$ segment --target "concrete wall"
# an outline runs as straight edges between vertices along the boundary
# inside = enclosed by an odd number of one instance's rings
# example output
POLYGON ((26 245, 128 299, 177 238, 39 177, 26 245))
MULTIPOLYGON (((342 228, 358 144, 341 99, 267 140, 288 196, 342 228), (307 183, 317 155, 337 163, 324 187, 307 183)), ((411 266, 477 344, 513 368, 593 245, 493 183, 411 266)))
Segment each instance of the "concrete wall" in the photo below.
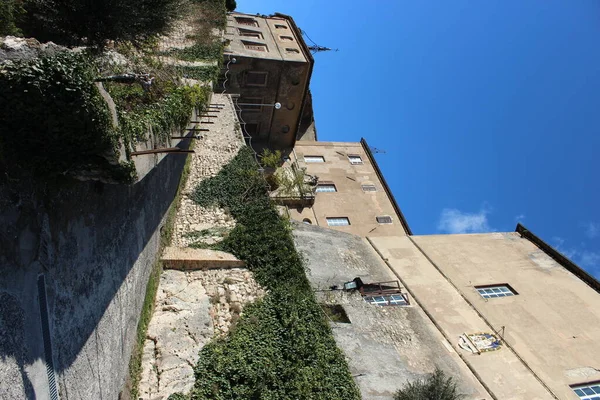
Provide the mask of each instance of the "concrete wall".
POLYGON ((529 241, 515 233, 491 233, 471 235, 442 235, 403 237, 369 238, 375 247, 388 262, 392 270, 430 314, 456 350, 475 371, 498 399, 521 399, 525 398, 546 399, 578 399, 568 385, 597 381, 600 377, 597 365, 600 349, 596 341, 600 334, 600 297, 597 292, 570 273, 529 241), (505 344, 500 350, 475 355, 458 347, 458 337, 464 333, 491 332, 497 331, 504 339, 505 344), (480 296, 474 286, 508 284, 517 292, 516 296, 486 300, 480 296))
POLYGON ((300 167, 305 168, 308 174, 318 176, 320 182, 330 182, 336 185, 337 192, 318 192, 313 207, 300 209, 289 209, 290 214, 293 219, 300 221, 308 219, 315 225, 328 227, 326 217, 348 217, 350 221, 350 226, 330 227, 333 229, 362 236, 377 236, 404 235, 405 232, 388 196, 361 144, 362 143, 330 142, 320 142, 298 141, 295 147, 295 153, 289 154, 292 159, 296 157, 300 167), (304 162, 304 156, 324 156, 325 163, 308 163, 304 162), (348 159, 348 155, 359 155, 363 161, 363 165, 351 165, 348 159), (392 216, 392 224, 378 224, 376 216, 392 216), (375 185, 376 192, 363 192, 361 185, 375 185))
POLYGON ((0 192, 0 299, 0 388, 0 398, 48 399, 49 395, 37 287, 38 274, 45 274, 53 358, 61 399, 116 399, 125 381, 148 277, 159 247, 160 230, 165 214, 175 195, 186 156, 168 155, 139 182, 131 186, 85 182, 39 183, 3 181, 0 192))
POLYGON ((557 263, 528 240, 513 232, 470 235, 439 235, 413 237, 414 241, 424 251, 471 305, 496 329, 504 327, 504 339, 544 383, 561 399, 578 399, 568 386, 600 380, 599 362, 600 358, 600 294, 557 263), (490 299, 486 300, 479 295, 474 286, 507 283, 519 294, 511 297, 490 299))
POLYGON ((365 239, 349 234, 306 224, 295 224, 294 233, 296 246, 307 259, 307 275, 321 302, 342 305, 352 323, 331 323, 336 343, 345 353, 352 373, 364 399, 392 399, 395 391, 410 381, 424 377, 438 366, 458 381, 460 392, 466 395, 465 399, 492 399, 418 305, 414 302, 408 307, 381 307, 366 303, 358 293, 344 293, 340 291, 327 291, 333 285, 342 286, 344 282, 360 277, 365 283, 387 281, 397 279, 365 239))

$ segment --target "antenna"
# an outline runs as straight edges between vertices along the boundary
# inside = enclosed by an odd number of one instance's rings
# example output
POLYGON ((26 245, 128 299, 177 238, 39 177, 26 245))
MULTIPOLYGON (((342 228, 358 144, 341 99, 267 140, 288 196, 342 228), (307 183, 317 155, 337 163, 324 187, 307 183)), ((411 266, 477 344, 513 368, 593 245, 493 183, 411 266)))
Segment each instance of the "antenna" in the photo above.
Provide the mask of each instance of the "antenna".
POLYGON ((386 151, 372 146, 369 146, 370 149, 373 154, 381 153, 382 154, 386 154, 386 151))
MULTIPOLYGON (((308 46, 308 47, 310 51, 314 54, 320 52, 328 51, 332 51, 332 49, 327 47, 321 46, 319 45, 310 38, 306 32, 301 29, 300 28, 300 32, 314 45, 308 46)), ((334 49, 335 52, 339 51, 339 49, 334 49)))

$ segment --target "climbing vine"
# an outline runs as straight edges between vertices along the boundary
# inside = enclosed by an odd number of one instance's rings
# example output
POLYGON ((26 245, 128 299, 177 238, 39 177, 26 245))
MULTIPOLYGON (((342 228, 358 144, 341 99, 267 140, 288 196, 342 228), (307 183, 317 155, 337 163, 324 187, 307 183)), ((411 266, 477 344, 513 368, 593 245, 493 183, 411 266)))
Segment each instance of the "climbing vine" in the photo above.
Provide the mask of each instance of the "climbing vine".
POLYGON ((214 340, 202 349, 195 371, 196 381, 190 397, 194 400, 207 399, 354 399, 360 398, 341 351, 337 348, 330 329, 316 300, 306 277, 302 258, 295 248, 289 222, 280 217, 267 195, 265 183, 249 148, 244 148, 218 175, 202 182, 194 191, 193 198, 199 205, 227 207, 238 224, 224 239, 220 246, 245 261, 257 280, 269 292, 263 299, 246 307, 242 316, 228 336, 214 340))
POLYGON ((114 180, 130 182, 135 174, 130 163, 118 163, 118 133, 113 129, 107 105, 94 84, 96 74, 92 59, 85 53, 63 52, 50 57, 44 57, 26 61, 5 63, 0 68, 0 118, 3 128, 0 138, 0 164, 7 170, 17 174, 24 170, 42 177, 76 174, 82 170, 104 169, 114 180))

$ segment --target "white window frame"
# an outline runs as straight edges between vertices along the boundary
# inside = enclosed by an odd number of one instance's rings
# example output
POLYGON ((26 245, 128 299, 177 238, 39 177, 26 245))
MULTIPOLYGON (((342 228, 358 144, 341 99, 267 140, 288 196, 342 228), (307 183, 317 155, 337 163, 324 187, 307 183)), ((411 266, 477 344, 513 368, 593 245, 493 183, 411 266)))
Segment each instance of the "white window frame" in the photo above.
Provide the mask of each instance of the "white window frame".
POLYGON ((365 185, 361 185, 363 192, 375 192, 377 191, 377 187, 375 185, 371 184, 363 184, 365 185), (367 188, 369 189, 366 189, 367 188))
POLYGON ((393 222, 392 217, 388 215, 384 215, 382 216, 377 216, 376 219, 377 223, 380 224, 392 224, 393 222), (385 219, 385 222, 380 221, 380 219, 385 219))
POLYGON ((323 156, 305 155, 304 158, 304 162, 309 163, 324 163, 325 161, 325 160, 323 156))
POLYGON ((584 384, 571 386, 571 388, 580 399, 585 400, 594 400, 600 398, 600 382, 595 382, 591 383, 584 384))
POLYGON ((370 304, 382 306, 409 306, 409 304, 406 300, 402 294, 398 293, 397 294, 387 295, 382 295, 364 296, 363 299, 370 304))
POLYGON ((351 165, 362 165, 363 163, 362 157, 359 155, 348 155, 348 159, 351 165))
POLYGON ((336 188, 335 184, 332 184, 329 183, 325 184, 317 184, 316 188, 316 192, 319 193, 323 192, 328 193, 337 192, 337 188, 336 188))
POLYGON ((328 226, 349 226, 351 225, 348 217, 328 217, 326 219, 328 226))
POLYGON ((486 286, 480 287, 476 287, 477 291, 484 299, 488 299, 505 297, 509 297, 517 295, 517 294, 509 285, 505 284, 500 284, 498 285, 486 286))
POLYGON ((392 305, 403 305, 407 306, 409 305, 405 298, 400 294, 389 295, 389 304, 392 305))

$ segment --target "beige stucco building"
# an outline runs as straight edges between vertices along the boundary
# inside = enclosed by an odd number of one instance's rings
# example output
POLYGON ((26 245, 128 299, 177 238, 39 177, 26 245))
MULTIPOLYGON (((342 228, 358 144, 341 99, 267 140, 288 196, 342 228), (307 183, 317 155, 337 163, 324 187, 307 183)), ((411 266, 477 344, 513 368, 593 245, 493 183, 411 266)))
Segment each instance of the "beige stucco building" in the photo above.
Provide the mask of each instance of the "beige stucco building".
POLYGON ((599 395, 586 397, 585 393, 594 393, 600 381, 600 343, 600 284, 591 277, 519 224, 516 232, 483 234, 373 237, 368 239, 390 269, 408 290, 413 300, 427 313, 434 324, 495 399, 595 399, 599 395), (496 335, 501 344, 498 350, 473 352, 460 337, 481 332, 496 335))
MULTIPOLYGON (((298 141, 289 158, 308 174, 319 178, 313 203, 302 207, 288 206, 288 213, 292 219, 336 231, 350 233, 366 239, 381 261, 353 270, 339 267, 328 275, 340 282, 351 280, 356 276, 366 279, 380 279, 390 273, 407 292, 411 302, 398 307, 416 307, 424 312, 431 329, 438 332, 441 344, 457 355, 463 368, 453 367, 461 384, 471 392, 467 399, 600 399, 600 285, 595 279, 521 225, 514 232, 454 235, 413 235, 385 181, 366 142, 328 142, 298 141)), ((348 296, 342 306, 362 325, 347 332, 373 331, 384 325, 393 330, 394 323, 402 325, 400 314, 388 312, 377 321, 362 317, 364 307, 348 296)), ((356 342, 340 335, 338 344, 345 350, 356 373, 361 373, 365 355, 356 355, 356 342)), ((365 378, 359 382, 365 398, 392 398, 388 395, 373 395, 376 381, 365 378)), ((367 338, 361 332, 362 343, 376 353, 383 350, 382 344, 367 338)), ((401 361, 406 357, 403 343, 393 345, 401 361)), ((317 263, 326 256, 317 255, 311 270, 330 269, 317 263)), ((311 256, 312 246, 307 246, 305 252, 311 256)), ((401 363, 390 356, 389 362, 401 363)))
POLYGON ((303 222, 327 227, 361 236, 376 236, 405 235, 410 232, 405 220, 379 169, 365 140, 359 142, 332 142, 298 141, 289 157, 301 168, 305 168, 307 174, 318 177, 318 184, 313 205, 306 207, 288 207, 290 218, 303 222))
POLYGON ((391 399, 395 390, 408 380, 418 379, 438 365, 456 378, 470 400, 565 399, 600 400, 600 283, 519 224, 515 232, 460 235, 413 235, 366 142, 318 142, 314 130, 308 135, 298 127, 313 125, 312 111, 307 114, 305 104, 312 104, 308 90, 313 60, 299 30, 290 17, 279 14, 266 16, 231 13, 228 18, 225 64, 228 71, 227 91, 241 95, 237 100, 241 122, 255 145, 283 150, 287 160, 281 162, 293 174, 303 170, 311 182, 318 182, 314 193, 283 195, 280 188, 271 193, 292 219, 305 224, 296 229, 297 246, 308 256, 311 283, 319 294, 356 278, 371 282, 397 280, 406 301, 396 302, 400 293, 386 297, 350 292, 338 297, 318 294, 319 300, 336 302, 347 311, 350 325, 334 325, 334 336, 345 353, 365 399, 391 399), (280 109, 271 106, 280 102, 280 109))
POLYGON ((228 15, 225 36, 227 43, 224 52, 223 74, 214 91, 224 90, 228 93, 240 95, 235 98, 242 127, 251 138, 253 147, 268 147, 276 149, 290 149, 295 143, 303 117, 303 112, 309 95, 308 91, 313 65, 313 58, 292 18, 282 14, 275 14, 270 16, 233 13, 228 15))

